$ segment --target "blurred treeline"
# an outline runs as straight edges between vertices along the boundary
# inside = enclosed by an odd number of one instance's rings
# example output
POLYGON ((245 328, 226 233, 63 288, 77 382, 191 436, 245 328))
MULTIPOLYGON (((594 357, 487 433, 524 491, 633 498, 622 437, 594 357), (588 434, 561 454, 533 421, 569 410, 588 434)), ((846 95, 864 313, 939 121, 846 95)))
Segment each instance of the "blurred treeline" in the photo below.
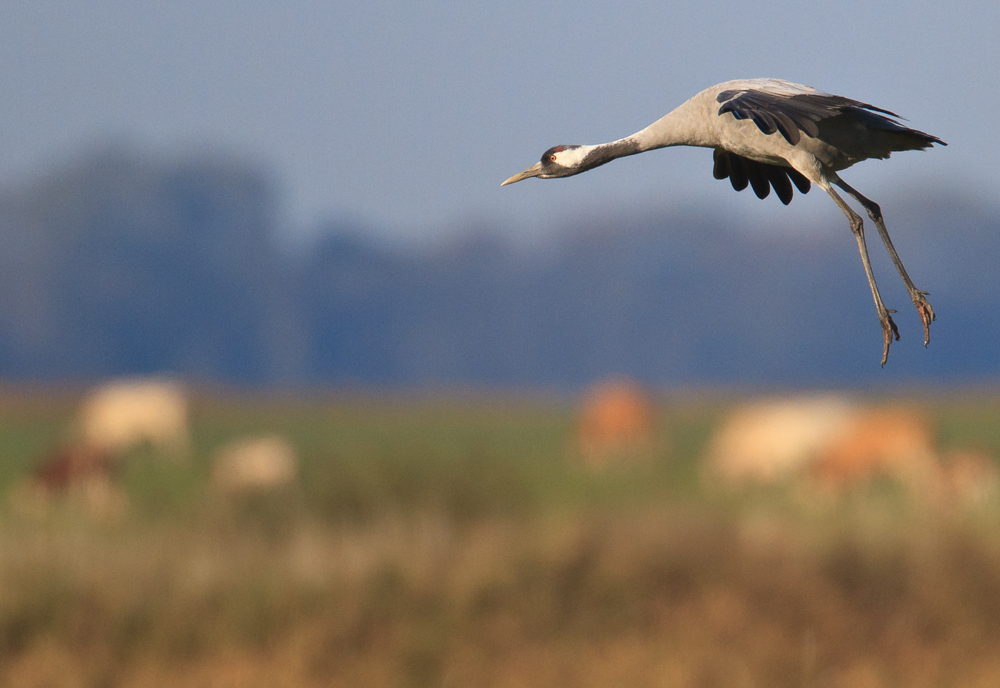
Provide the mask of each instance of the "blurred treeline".
POLYGON ((929 352, 923 351, 919 322, 874 232, 869 242, 881 286, 902 333, 886 371, 879 369, 880 333, 853 239, 835 207, 795 216, 811 218, 807 226, 791 221, 781 229, 735 224, 746 219, 717 211, 636 212, 615 217, 568 220, 542 247, 529 248, 507 239, 503 228, 473 230, 416 248, 389 244, 346 224, 328 223, 308 245, 294 246, 282 224, 281 195, 268 169, 211 153, 167 160, 113 148, 84 156, 39 179, 0 192, 0 376, 6 379, 89 379, 120 374, 168 371, 198 379, 261 385, 344 384, 400 386, 429 384, 539 385, 572 388, 611 373, 624 373, 650 384, 863 384, 876 380, 967 381, 1000 374, 996 345, 1000 328, 993 288, 1000 245, 1000 213, 997 206, 940 190, 879 199, 901 255, 918 286, 929 291, 938 316, 929 352))

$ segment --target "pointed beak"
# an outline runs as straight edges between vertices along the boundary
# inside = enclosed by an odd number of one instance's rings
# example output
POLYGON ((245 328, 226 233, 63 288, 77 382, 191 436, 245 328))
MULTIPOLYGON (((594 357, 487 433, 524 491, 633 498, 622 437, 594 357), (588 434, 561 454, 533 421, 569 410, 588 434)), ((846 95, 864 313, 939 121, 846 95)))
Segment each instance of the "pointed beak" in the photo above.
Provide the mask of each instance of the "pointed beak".
POLYGON ((513 176, 502 182, 501 186, 503 186, 517 182, 530 177, 536 177, 541 173, 542 169, 541 162, 538 162, 527 169, 513 176))

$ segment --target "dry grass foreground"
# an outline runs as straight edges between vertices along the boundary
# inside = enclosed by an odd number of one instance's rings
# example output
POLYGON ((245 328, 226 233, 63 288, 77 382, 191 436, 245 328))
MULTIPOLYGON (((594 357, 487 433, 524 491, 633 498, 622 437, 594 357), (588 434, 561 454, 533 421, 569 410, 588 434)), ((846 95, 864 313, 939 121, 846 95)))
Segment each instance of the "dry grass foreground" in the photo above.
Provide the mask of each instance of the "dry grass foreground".
MULTIPOLYGON (((165 461, 150 450, 131 451, 104 480, 113 508, 94 509, 94 480, 39 497, 30 487, 34 468, 62 443, 77 405, 71 397, 0 396, 0 687, 217 686, 568 686, 773 687, 1000 686, 1000 502, 994 490, 975 500, 934 502, 890 479, 866 482, 819 500, 792 485, 768 484, 727 491, 706 486, 701 456, 730 403, 668 400, 648 407, 653 430, 641 450, 642 461, 605 462, 599 472, 569 455, 581 415, 574 407, 535 400, 366 398, 318 401, 195 398, 191 410, 190 457, 165 461), (265 490, 228 492, 212 485, 219 454, 243 437, 287 437, 298 461, 291 482, 265 490)), ((934 447, 941 452, 979 446, 991 462, 1000 452, 1000 401, 962 397, 922 403, 935 425, 934 447)))
POLYGON ((4 529, 0 549, 0 686, 609 686, 1000 686, 1000 543, 979 533, 982 522, 898 508, 860 506, 847 512, 790 516, 766 509, 726 518, 698 508, 646 509, 628 514, 580 514, 459 524, 433 514, 346 528, 304 522, 279 537, 248 533, 220 518, 214 531, 161 526, 159 532, 76 527, 66 523, 48 531, 26 523, 4 529))

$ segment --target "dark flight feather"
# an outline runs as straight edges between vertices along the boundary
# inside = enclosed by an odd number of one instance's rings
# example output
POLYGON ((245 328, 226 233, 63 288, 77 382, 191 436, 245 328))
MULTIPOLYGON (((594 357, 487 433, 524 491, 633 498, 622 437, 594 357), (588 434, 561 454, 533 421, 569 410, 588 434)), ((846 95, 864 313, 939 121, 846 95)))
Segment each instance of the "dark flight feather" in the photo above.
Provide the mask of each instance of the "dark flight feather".
POLYGON ((757 162, 722 149, 716 148, 713 153, 714 164, 713 175, 718 180, 729 178, 734 190, 741 191, 750 184, 758 198, 764 199, 768 196, 772 187, 783 204, 788 205, 794 196, 792 184, 803 194, 808 193, 811 187, 809 180, 797 171, 790 167, 757 162))
POLYGON ((896 113, 859 101, 823 93, 812 93, 789 95, 759 90, 727 90, 718 94, 717 101, 722 104, 718 112, 720 116, 728 112, 738 120, 751 119, 765 135, 780 132, 790 145, 795 145, 800 141, 799 131, 815 138, 819 132, 817 122, 846 113, 853 113, 867 126, 890 129, 907 129, 891 118, 900 119, 896 113))

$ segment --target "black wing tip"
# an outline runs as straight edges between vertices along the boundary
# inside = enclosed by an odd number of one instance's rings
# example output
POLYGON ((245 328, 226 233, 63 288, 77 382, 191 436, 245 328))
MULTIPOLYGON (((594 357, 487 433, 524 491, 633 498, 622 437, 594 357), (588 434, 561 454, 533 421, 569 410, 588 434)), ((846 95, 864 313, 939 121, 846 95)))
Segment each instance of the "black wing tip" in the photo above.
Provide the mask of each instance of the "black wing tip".
POLYGON ((791 120, 785 122, 769 113, 758 111, 744 110, 733 107, 728 103, 719 108, 718 115, 720 116, 728 112, 732 114, 736 120, 751 120, 763 134, 768 135, 778 132, 791 145, 796 145, 800 139, 799 130, 791 120))
POLYGON ((936 143, 943 146, 949 145, 939 138, 907 127, 899 122, 906 119, 891 110, 841 96, 819 93, 801 93, 784 96, 750 88, 724 90, 715 97, 721 105, 717 114, 731 113, 736 120, 751 120, 764 135, 779 133, 793 147, 801 140, 800 132, 814 138, 819 136, 818 122, 850 112, 870 126, 907 133, 915 136, 914 147, 927 148, 936 143))
POLYGON ((754 161, 719 148, 713 151, 714 166, 712 175, 719 180, 729 178, 732 186, 738 192, 744 190, 748 185, 752 187, 756 196, 762 200, 767 198, 773 188, 780 201, 787 207, 794 197, 793 185, 804 195, 811 189, 811 183, 806 177, 793 168, 754 161))
POLYGON ((906 118, 903 117, 892 111, 869 104, 857 101, 853 101, 853 106, 893 117, 898 120, 906 121, 906 118))
POLYGON ((798 171, 793 168, 787 168, 786 173, 790 179, 794 184, 801 194, 806 195, 811 189, 811 181, 798 171))
POLYGON ((787 130, 779 126, 779 131, 788 143, 793 146, 797 145, 800 139, 797 129, 793 129, 787 130))
POLYGON ((770 98, 769 94, 743 89, 724 91, 717 95, 717 101, 722 103, 716 115, 721 116, 728 112, 737 120, 752 120, 764 135, 771 135, 777 132, 792 146, 797 145, 801 138, 800 131, 812 137, 816 137, 818 133, 815 123, 800 113, 794 111, 786 112, 779 108, 771 109, 760 107, 760 98, 770 98))
MULTIPOLYGON (((745 91, 735 89, 730 89, 719 93, 716 98, 717 102, 722 103, 731 99, 736 95, 745 91)), ((721 115, 721 109, 720 112, 721 115)))

